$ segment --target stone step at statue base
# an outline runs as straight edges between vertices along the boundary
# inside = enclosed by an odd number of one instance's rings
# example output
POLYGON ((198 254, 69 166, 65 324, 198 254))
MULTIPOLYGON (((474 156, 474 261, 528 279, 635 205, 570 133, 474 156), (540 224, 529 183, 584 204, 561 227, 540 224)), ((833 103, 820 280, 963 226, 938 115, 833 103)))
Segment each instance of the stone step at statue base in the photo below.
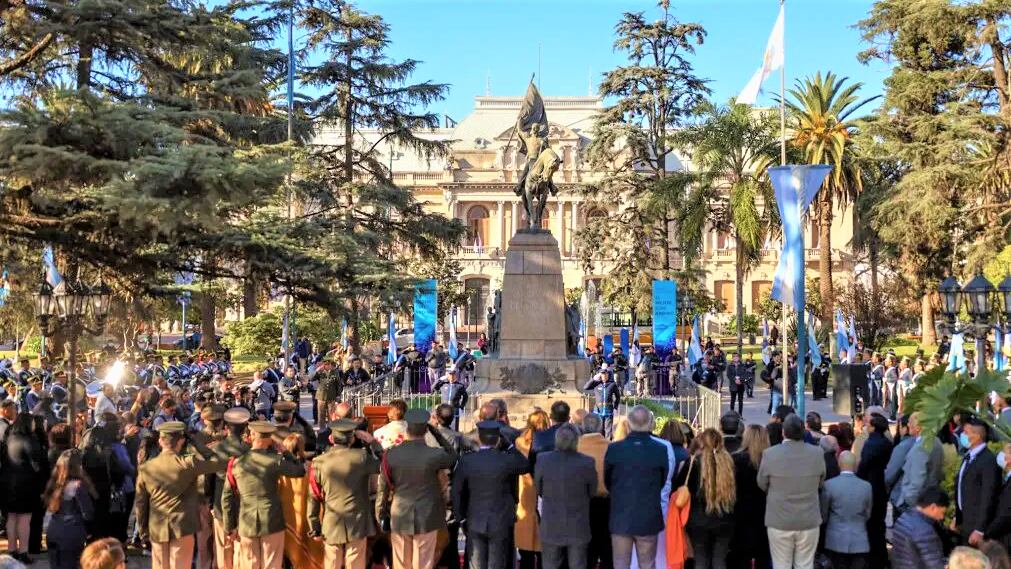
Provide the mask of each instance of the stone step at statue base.
POLYGON ((511 391, 502 390, 481 392, 471 397, 468 412, 461 417, 460 432, 468 432, 475 427, 477 419, 477 413, 483 403, 496 398, 504 400, 508 408, 510 426, 521 430, 525 427, 528 414, 538 407, 549 414, 551 405, 557 401, 564 401, 568 403, 572 411, 590 404, 582 393, 574 389, 567 389, 563 391, 554 391, 550 393, 532 394, 522 394, 511 391))

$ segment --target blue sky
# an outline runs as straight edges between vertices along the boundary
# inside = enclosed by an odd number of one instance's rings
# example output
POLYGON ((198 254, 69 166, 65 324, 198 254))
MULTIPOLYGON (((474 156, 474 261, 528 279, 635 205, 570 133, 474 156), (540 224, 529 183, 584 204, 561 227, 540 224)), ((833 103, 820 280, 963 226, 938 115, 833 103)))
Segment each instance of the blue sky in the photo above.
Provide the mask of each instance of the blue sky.
MULTIPOLYGON (((397 59, 412 58, 423 61, 415 78, 451 84, 448 98, 430 109, 461 120, 473 107, 473 96, 484 94, 489 73, 492 95, 520 96, 531 73, 538 71, 538 45, 541 51, 541 90, 546 95, 586 95, 591 74, 596 89, 601 73, 623 63, 622 55, 612 51, 614 25, 624 11, 645 11, 648 16, 661 14, 653 1, 617 0, 359 0, 359 9, 382 15, 391 26, 392 56, 397 59)), ((889 68, 881 63, 861 65, 855 55, 866 47, 854 25, 865 16, 873 2, 861 0, 788 0, 786 24, 786 63, 788 87, 797 78, 827 69, 865 84, 862 96, 879 95, 889 68)), ((778 0, 672 0, 671 10, 679 20, 700 22, 709 34, 693 60, 698 75, 710 79, 714 99, 724 101, 738 93, 761 62, 762 52, 778 11, 778 0)), ((771 91, 778 90, 778 75, 768 81, 758 104, 771 104, 771 91)))

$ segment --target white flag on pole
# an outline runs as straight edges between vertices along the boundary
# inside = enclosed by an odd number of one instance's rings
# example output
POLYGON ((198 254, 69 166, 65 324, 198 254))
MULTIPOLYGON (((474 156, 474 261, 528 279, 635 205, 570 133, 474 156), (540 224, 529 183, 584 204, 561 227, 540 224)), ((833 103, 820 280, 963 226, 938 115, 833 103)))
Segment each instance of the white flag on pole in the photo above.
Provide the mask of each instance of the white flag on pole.
POLYGON ((781 3, 779 14, 768 40, 764 54, 762 66, 758 69, 736 99, 736 103, 751 105, 755 104, 763 82, 772 72, 782 67, 784 63, 784 7, 781 3))

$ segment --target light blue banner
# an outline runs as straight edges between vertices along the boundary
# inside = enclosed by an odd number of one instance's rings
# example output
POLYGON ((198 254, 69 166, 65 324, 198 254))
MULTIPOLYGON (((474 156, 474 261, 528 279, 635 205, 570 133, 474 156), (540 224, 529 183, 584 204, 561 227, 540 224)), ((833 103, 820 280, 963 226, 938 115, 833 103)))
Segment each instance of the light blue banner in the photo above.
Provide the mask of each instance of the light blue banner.
POLYGON ((630 353, 629 349, 630 337, 628 328, 620 328, 619 338, 620 346, 624 355, 628 357, 630 353))
POLYGON ((676 343, 678 318, 677 307, 677 282, 669 280, 654 280, 652 284, 652 304, 653 308, 652 319, 654 349, 662 361, 673 349, 676 343))
POLYGON ((435 338, 437 315, 437 287, 435 279, 429 279, 420 282, 415 288, 414 301, 414 341, 416 349, 423 354, 427 353, 431 348, 435 338))

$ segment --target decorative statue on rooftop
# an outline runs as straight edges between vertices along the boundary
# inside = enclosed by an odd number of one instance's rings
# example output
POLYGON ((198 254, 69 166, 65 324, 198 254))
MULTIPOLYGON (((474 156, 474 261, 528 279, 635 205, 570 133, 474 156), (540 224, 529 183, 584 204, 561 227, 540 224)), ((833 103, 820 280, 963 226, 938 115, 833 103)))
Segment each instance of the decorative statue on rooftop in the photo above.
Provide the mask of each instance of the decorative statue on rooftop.
POLYGON ((521 151, 526 155, 526 163, 520 175, 514 191, 523 198, 523 205, 527 215, 528 229, 539 229, 549 193, 557 196, 557 188, 551 179, 560 165, 560 158, 550 147, 548 137, 549 128, 543 100, 532 79, 523 100, 514 131, 523 143, 521 151))

